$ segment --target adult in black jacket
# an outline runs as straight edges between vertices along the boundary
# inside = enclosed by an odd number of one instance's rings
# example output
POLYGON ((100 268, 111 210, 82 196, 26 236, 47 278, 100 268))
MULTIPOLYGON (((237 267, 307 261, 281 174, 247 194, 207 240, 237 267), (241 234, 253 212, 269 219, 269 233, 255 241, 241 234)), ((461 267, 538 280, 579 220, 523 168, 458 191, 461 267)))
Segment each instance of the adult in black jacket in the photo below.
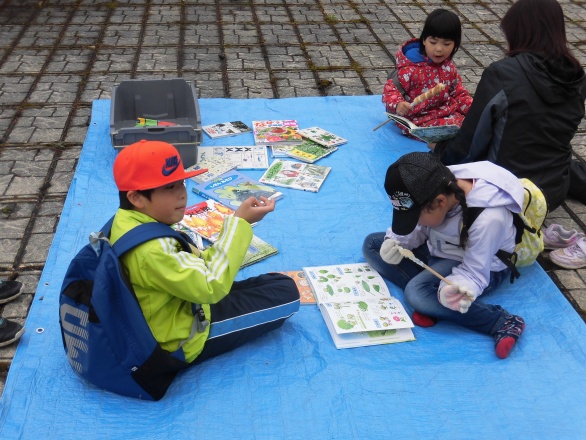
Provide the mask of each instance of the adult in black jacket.
POLYGON ((501 24, 508 46, 506 58, 491 64, 484 72, 478 85, 473 103, 456 138, 430 146, 446 165, 486 160, 499 164, 519 177, 529 178, 542 189, 551 211, 558 207, 568 195, 586 203, 586 164, 573 159, 571 141, 585 112, 586 78, 584 70, 568 48, 562 8, 556 0, 517 0, 506 13, 501 24))

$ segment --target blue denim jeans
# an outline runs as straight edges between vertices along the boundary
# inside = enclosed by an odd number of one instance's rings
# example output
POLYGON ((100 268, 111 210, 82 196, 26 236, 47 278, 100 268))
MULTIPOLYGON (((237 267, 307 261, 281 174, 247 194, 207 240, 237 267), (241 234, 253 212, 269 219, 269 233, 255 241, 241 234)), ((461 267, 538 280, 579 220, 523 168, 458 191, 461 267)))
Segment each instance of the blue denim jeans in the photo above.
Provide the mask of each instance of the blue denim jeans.
MULTIPOLYGON (((385 278, 404 290, 405 301, 417 312, 443 320, 446 320, 484 334, 493 335, 502 325, 509 313, 500 306, 483 303, 478 299, 473 302, 467 313, 463 314, 447 308, 440 303, 438 298, 439 278, 410 260, 405 258, 397 265, 387 264, 380 256, 380 248, 384 240, 385 232, 379 232, 368 235, 364 241, 362 250, 367 263, 385 278)), ((425 244, 413 250, 415 256, 432 268, 444 277, 449 275, 454 267, 461 263, 458 261, 444 258, 430 257, 427 245, 425 244)), ((510 276, 510 269, 505 269, 498 272, 491 272, 489 284, 483 292, 482 298, 500 285, 502 281, 510 276)))

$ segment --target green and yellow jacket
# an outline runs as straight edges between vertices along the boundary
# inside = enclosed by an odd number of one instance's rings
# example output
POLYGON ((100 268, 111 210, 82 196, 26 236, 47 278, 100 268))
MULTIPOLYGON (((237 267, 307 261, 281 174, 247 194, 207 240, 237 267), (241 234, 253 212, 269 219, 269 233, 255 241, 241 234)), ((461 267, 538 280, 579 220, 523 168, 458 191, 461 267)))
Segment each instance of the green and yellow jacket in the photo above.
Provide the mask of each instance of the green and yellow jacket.
MULTIPOLYGON (((207 319, 211 321, 210 304, 216 304, 229 293, 252 238, 252 228, 248 222, 238 217, 227 216, 218 240, 212 247, 202 252, 194 248, 192 253, 183 251, 179 241, 169 237, 151 240, 142 244, 122 256, 122 263, 126 269, 146 320, 154 336, 163 348, 169 351, 176 351, 182 343, 186 361, 191 363, 201 352, 209 333, 209 326, 202 332, 192 333, 195 318, 191 304, 201 304, 207 319)), ((157 221, 147 215, 131 210, 118 209, 111 230, 111 237, 112 244, 125 233, 140 224, 157 221)))

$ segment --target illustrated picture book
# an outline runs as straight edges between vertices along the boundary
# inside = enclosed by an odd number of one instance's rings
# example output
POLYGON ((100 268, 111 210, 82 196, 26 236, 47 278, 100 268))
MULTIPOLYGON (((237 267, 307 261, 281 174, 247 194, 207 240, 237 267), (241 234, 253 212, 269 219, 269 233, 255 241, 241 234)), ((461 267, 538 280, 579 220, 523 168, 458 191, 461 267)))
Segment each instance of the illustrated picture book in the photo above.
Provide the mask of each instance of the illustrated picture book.
POLYGON ((303 161, 309 163, 313 163, 322 158, 334 152, 339 148, 333 147, 326 148, 310 140, 306 139, 299 145, 295 146, 290 146, 283 150, 285 156, 303 161))
POLYGON ((419 127, 407 119, 396 114, 386 113, 388 117, 408 129, 409 134, 427 143, 434 143, 453 138, 459 131, 460 127, 456 125, 435 126, 429 127, 419 127))
POLYGON ((236 163, 230 161, 222 158, 209 157, 186 169, 188 171, 202 169, 207 169, 207 171, 201 174, 192 177, 191 180, 197 183, 205 182, 217 177, 237 167, 236 163))
POLYGON ((242 268, 258 262, 278 253, 277 247, 276 248, 265 241, 254 235, 247 251, 241 267, 242 268))
POLYGON ((218 138, 237 135, 253 131, 253 130, 242 121, 233 121, 231 122, 227 122, 209 125, 202 126, 202 130, 209 136, 212 138, 218 138))
POLYGON ((258 120, 252 122, 255 145, 268 145, 277 144, 284 145, 286 144, 291 145, 300 144, 303 138, 298 132, 298 124, 296 120, 258 120))
POLYGON ((250 169, 256 169, 263 170, 268 168, 268 155, 266 146, 198 146, 197 157, 197 164, 201 161, 207 160, 212 158, 225 160, 236 164, 237 168, 241 170, 250 169))
POLYGON ((212 199, 221 203, 226 206, 235 210, 243 201, 252 196, 256 197, 259 201, 261 196, 270 199, 279 200, 284 195, 271 186, 264 184, 237 170, 231 170, 207 182, 195 182, 192 191, 201 196, 208 199, 212 199))
POLYGON ((299 132, 302 136, 325 147, 333 147, 338 146, 349 142, 343 138, 316 126, 308 128, 300 129, 299 132))
POLYGON ((330 171, 331 167, 317 165, 287 160, 276 159, 260 178, 259 181, 268 185, 272 185, 313 192, 318 192, 330 171))
POLYGON ((304 270, 297 270, 295 271, 285 271, 277 272, 288 276, 294 280, 297 286, 300 296, 300 304, 303 305, 317 304, 311 288, 306 278, 304 270))
POLYGON ((302 268, 313 291, 318 305, 337 348, 340 348, 415 340, 412 331, 413 323, 400 302, 392 296, 383 278, 366 263, 308 267, 302 268))
MULTIPOLYGON (((202 238, 207 240, 211 243, 215 243, 222 229, 225 216, 232 215, 235 211, 213 200, 206 200, 204 201, 187 207, 183 218, 175 227, 175 229, 187 233, 192 239, 200 250, 206 249, 201 240, 202 238)), ((279 252, 276 248, 253 234, 253 237, 241 266, 241 268, 248 266, 279 252)))
POLYGON ((213 243, 217 240, 222 228, 225 216, 234 214, 234 210, 221 204, 213 200, 206 200, 190 206, 186 208, 184 216, 180 223, 191 231, 213 243))

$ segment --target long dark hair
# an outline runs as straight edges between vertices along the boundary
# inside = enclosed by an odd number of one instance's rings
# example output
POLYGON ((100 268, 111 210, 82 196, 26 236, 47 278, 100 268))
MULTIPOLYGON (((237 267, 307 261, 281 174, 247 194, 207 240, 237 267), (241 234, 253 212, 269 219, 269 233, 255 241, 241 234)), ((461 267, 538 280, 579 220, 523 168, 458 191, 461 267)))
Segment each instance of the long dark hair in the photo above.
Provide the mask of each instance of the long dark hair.
POLYGON ((518 0, 507 11, 501 22, 501 27, 508 44, 507 56, 513 56, 526 52, 540 53, 550 59, 558 60, 565 59, 576 68, 580 68, 580 63, 572 54, 568 46, 563 11, 561 5, 555 0, 518 0))
POLYGON ((420 49, 420 53, 425 55, 425 48, 423 44, 424 40, 428 37, 435 37, 454 41, 454 47, 452 52, 449 57, 451 59, 455 54, 459 48, 461 43, 461 23, 459 18, 454 12, 444 9, 436 9, 427 16, 422 32, 419 39, 420 49))
POLYGON ((425 205, 425 207, 432 207, 437 196, 441 194, 446 196, 453 194, 460 204, 462 211, 462 226, 460 232, 460 238, 459 247, 465 249, 467 244, 469 224, 469 213, 464 190, 457 185, 456 179, 452 172, 446 167, 445 173, 448 178, 446 181, 447 182, 433 198, 432 200, 425 205))

